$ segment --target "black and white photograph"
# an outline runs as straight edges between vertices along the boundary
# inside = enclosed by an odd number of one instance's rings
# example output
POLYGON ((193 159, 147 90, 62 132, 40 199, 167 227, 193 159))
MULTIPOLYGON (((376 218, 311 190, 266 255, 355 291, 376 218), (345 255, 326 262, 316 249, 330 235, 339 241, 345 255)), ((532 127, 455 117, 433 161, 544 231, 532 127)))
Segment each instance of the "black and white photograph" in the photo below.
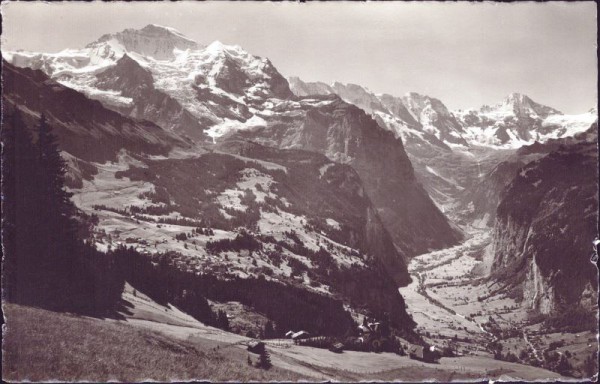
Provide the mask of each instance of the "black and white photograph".
POLYGON ((593 1, 499 2, 371 1, 357 2, 113 1, 30 2, 6 1, 1 3, 2 305, 2 380, 6 382, 485 382, 508 381, 585 382, 598 380, 599 329, 597 248, 599 235, 597 3, 593 1))

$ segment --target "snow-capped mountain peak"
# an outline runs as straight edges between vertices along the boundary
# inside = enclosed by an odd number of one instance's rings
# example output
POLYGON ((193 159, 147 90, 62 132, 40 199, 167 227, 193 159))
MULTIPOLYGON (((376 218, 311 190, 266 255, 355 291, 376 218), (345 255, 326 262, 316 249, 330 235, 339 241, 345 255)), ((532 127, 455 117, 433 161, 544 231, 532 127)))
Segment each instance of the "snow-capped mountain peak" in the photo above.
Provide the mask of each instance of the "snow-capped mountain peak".
POLYGON ((323 82, 306 82, 302 81, 299 77, 295 76, 288 77, 288 81, 292 90, 297 96, 322 95, 327 95, 335 93, 331 86, 323 82))
POLYGON ((438 99, 425 95, 420 94, 415 92, 410 92, 405 94, 403 98, 404 103, 411 113, 416 117, 424 112, 428 114, 434 114, 442 116, 449 117, 451 114, 447 107, 438 99))
POLYGON ((414 119, 422 125, 424 131, 434 136, 438 139, 448 144, 466 145, 465 140, 461 137, 462 127, 458 122, 455 117, 439 99, 409 91, 402 99, 403 103, 414 119))
POLYGON ((175 29, 152 24, 150 24, 141 29, 126 29, 120 32, 104 35, 94 42, 87 45, 86 48, 98 48, 108 44, 114 49, 117 44, 125 51, 130 52, 134 52, 144 56, 151 57, 157 60, 171 60, 175 57, 173 52, 174 50, 199 49, 198 43, 186 37, 175 29))
POLYGON ((591 112, 579 115, 566 115, 555 109, 536 102, 526 95, 514 92, 508 95, 499 103, 493 106, 484 106, 477 110, 460 111, 454 112, 465 128, 467 140, 472 144, 506 148, 517 148, 523 145, 530 144, 535 141, 543 142, 549 139, 570 136, 587 129, 597 118, 597 113, 591 112))
POLYGON ((162 34, 168 33, 172 34, 189 41, 194 42, 193 40, 188 38, 183 34, 174 28, 166 26, 164 26, 156 24, 150 24, 145 27, 142 30, 159 33, 164 33, 162 34))
POLYGON ((497 104, 497 108, 501 108, 516 112, 520 110, 520 109, 531 108, 533 102, 530 98, 523 94, 514 92, 505 97, 501 103, 497 104))
POLYGON ((236 66, 245 72, 251 77, 259 72, 263 69, 272 65, 268 59, 255 56, 251 54, 238 45, 227 45, 217 40, 200 50, 201 56, 204 56, 205 61, 210 61, 221 66, 227 63, 223 62, 226 61, 236 66))
POLYGON ((503 101, 503 103, 520 103, 520 104, 532 102, 530 98, 526 95, 522 94, 518 92, 513 92, 508 95, 507 95, 503 101))
POLYGON ((594 108, 587 113, 579 115, 565 115, 553 108, 537 103, 523 93, 514 92, 508 95, 500 102, 491 106, 485 105, 477 109, 451 111, 438 99, 415 92, 409 92, 400 97, 385 94, 378 95, 361 86, 334 82, 331 86, 321 82, 304 82, 296 77, 291 77, 288 82, 296 95, 303 96, 318 94, 336 94, 346 101, 356 105, 373 115, 379 124, 402 138, 409 149, 413 143, 417 146, 426 142, 435 146, 444 148, 476 146, 487 146, 495 148, 515 148, 537 141, 544 141, 551 138, 570 136, 587 129, 597 118, 597 112, 594 108))
POLYGON ((109 107, 138 118, 146 118, 167 105, 169 111, 177 111, 169 116, 161 114, 161 125, 168 127, 185 127, 186 134, 195 137, 202 137, 199 126, 208 127, 231 120, 243 122, 253 117, 249 107, 259 105, 270 98, 287 99, 293 96, 286 81, 268 59, 252 55, 238 45, 227 45, 217 40, 207 46, 201 45, 172 28, 151 24, 139 29, 126 29, 120 32, 105 34, 82 49, 68 49, 58 53, 3 52, 3 57, 16 66, 39 69, 64 85, 82 92, 91 98, 99 100, 109 107))
POLYGON ((236 45, 229 45, 225 44, 218 40, 215 40, 205 48, 206 51, 217 54, 224 53, 222 54, 239 55, 248 55, 250 54, 241 47, 242 46, 236 45))
POLYGON ((525 117, 529 116, 534 118, 536 117, 545 118, 549 116, 549 115, 562 114, 560 111, 536 102, 526 95, 521 93, 513 92, 504 98, 502 102, 491 107, 489 106, 484 106, 480 108, 480 113, 488 114, 497 119, 502 119, 510 116, 521 117, 525 117))
POLYGON ((422 99, 429 98, 429 96, 423 95, 416 92, 408 92, 403 96, 406 98, 418 99, 422 99))
POLYGON ((427 107, 431 107, 432 103, 432 99, 428 96, 424 95, 414 92, 408 92, 403 96, 403 100, 405 104, 409 110, 414 113, 418 114, 427 107))

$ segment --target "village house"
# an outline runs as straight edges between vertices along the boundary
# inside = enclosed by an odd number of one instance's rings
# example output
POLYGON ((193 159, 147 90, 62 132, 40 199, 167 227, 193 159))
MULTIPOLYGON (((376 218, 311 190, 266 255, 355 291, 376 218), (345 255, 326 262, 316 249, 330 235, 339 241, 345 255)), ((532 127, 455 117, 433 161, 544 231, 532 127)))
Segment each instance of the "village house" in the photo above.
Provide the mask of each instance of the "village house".
POLYGON ((434 346, 425 347, 418 345, 410 345, 409 350, 408 348, 408 353, 411 359, 418 360, 429 363, 434 363, 439 360, 440 354, 436 350, 434 346))

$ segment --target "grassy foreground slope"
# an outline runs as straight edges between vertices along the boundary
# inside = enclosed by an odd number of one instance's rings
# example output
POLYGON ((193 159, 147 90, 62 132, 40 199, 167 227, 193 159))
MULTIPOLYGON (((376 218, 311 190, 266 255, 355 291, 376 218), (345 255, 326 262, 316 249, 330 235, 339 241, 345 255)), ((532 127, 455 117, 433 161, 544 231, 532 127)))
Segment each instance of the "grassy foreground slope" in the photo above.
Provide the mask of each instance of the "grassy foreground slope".
POLYGON ((289 339, 265 340, 274 366, 266 371, 247 365, 248 355, 254 363, 259 356, 247 353, 244 343, 251 339, 201 324, 172 306, 161 306, 140 292, 134 295, 132 286, 127 285, 123 297, 127 310, 123 313, 125 321, 105 320, 51 312, 35 308, 5 304, 3 308, 7 322, 3 342, 3 381, 46 381, 57 379, 63 381, 171 381, 198 380, 246 382, 251 381, 310 381, 314 382, 331 381, 351 382, 365 380, 404 381, 435 381, 442 382, 490 379, 553 380, 562 378, 558 374, 539 368, 496 360, 480 356, 468 356, 457 358, 442 358, 439 364, 427 364, 391 353, 371 353, 348 351, 338 354, 322 349, 294 345, 289 339))
POLYGON ((160 333, 119 323, 52 312, 34 308, 5 304, 3 308, 7 321, 3 337, 3 381, 48 381, 54 379, 62 381, 107 381, 112 380, 129 382, 146 380, 173 381, 196 379, 208 379, 215 381, 296 381, 304 378, 300 375, 274 367, 266 371, 247 365, 247 353, 237 348, 221 349, 223 344, 207 340, 200 343, 170 338, 160 333))

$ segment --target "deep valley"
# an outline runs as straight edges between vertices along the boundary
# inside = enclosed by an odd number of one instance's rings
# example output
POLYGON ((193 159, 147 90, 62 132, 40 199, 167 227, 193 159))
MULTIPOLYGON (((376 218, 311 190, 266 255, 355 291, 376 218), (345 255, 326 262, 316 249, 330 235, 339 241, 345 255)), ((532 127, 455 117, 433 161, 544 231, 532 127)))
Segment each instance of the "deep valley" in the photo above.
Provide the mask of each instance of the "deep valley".
POLYGON ((51 53, 3 51, 2 80, 3 180, 3 233, 8 256, 4 261, 3 309, 9 325, 4 342, 7 380, 187 380, 208 378, 215 381, 380 380, 422 381, 590 379, 598 373, 598 270, 591 260, 598 232, 598 135, 596 107, 577 115, 566 114, 514 92, 495 105, 452 111, 439 99, 412 92, 401 96, 375 93, 357 84, 309 82, 283 76, 269 59, 252 55, 241 47, 214 42, 205 46, 168 27, 154 24, 103 35, 83 48, 51 53), (94 362, 81 350, 69 350, 79 331, 92 352, 108 356, 106 361, 94 362), (40 323, 52 324, 45 335, 40 323), (89 372, 72 367, 89 364, 89 372))

